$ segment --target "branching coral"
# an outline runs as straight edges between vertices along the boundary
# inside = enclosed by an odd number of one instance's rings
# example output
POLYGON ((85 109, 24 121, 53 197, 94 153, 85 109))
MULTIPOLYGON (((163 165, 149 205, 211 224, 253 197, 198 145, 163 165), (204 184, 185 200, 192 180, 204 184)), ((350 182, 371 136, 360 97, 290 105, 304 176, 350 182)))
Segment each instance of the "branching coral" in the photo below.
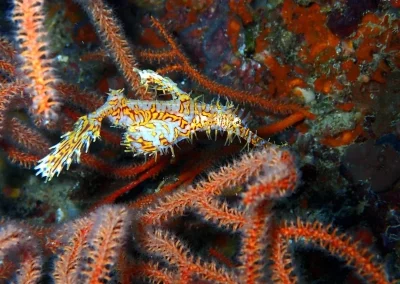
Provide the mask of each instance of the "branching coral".
MULTIPOLYGON (((201 280, 217 283, 259 283, 267 280, 265 271, 269 254, 273 263, 271 267, 272 279, 277 283, 295 283, 297 277, 293 275, 293 265, 288 250, 289 240, 304 241, 327 250, 333 255, 343 259, 363 277, 375 283, 389 283, 382 268, 367 250, 363 249, 349 237, 328 226, 315 222, 280 223, 275 221, 272 208, 274 201, 291 194, 295 190, 298 179, 298 174, 294 160, 290 153, 286 150, 272 146, 266 149, 247 154, 232 164, 210 174, 208 179, 191 188, 184 188, 155 202, 152 206, 137 211, 124 206, 102 206, 88 216, 65 224, 51 234, 50 242, 58 254, 52 273, 56 283, 104 283, 113 278, 130 279, 144 277, 156 282, 171 283, 188 283, 201 280), (187 244, 164 226, 190 211, 197 212, 205 222, 210 222, 232 233, 239 232, 242 238, 239 255, 239 263, 234 267, 226 267, 223 262, 203 259, 201 255, 194 256, 187 244), (240 203, 234 206, 219 200, 223 192, 235 186, 245 186, 240 203), (126 249, 130 242, 127 236, 132 233, 139 250, 133 260, 126 249), (152 258, 151 264, 142 264, 148 257, 152 258), (260 194, 253 198, 255 187, 260 194), (267 252, 269 243, 272 251, 267 252)), ((6 223, 0 232, 1 254, 5 266, 12 246, 21 249, 21 266, 17 277, 35 282, 39 279, 39 256, 35 255, 35 263, 21 243, 35 241, 29 237, 26 241, 19 224, 6 223)), ((31 234, 36 228, 26 228, 31 234)))
POLYGON ((17 39, 20 45, 20 54, 23 59, 22 71, 25 75, 28 91, 33 98, 32 103, 33 112, 40 117, 46 124, 58 117, 57 112, 61 106, 54 87, 56 80, 52 65, 54 64, 52 59, 49 57, 48 44, 48 36, 44 27, 44 0, 40 1, 30 0, 15 1, 15 6, 13 12, 13 19, 17 24, 18 28, 17 33, 17 39))
MULTIPOLYGON (((166 49, 133 50, 111 8, 101 0, 76 0, 89 15, 103 44, 103 50, 85 50, 76 69, 86 60, 96 61, 99 57, 107 64, 109 56, 121 72, 127 84, 111 91, 110 97, 80 90, 78 83, 64 83, 48 77, 57 71, 49 60, 50 53, 44 50, 42 38, 33 41, 39 42, 34 67, 28 66, 31 62, 19 61, 16 54, 29 58, 26 47, 16 49, 5 39, 0 40, 0 68, 2 79, 0 90, 0 145, 11 161, 28 168, 36 167, 48 180, 74 161, 82 163, 80 180, 89 185, 77 193, 95 193, 83 208, 89 212, 58 226, 38 227, 16 221, 2 221, 0 225, 0 278, 25 283, 44 281, 50 276, 56 283, 92 283, 145 281, 168 283, 216 282, 221 283, 294 283, 308 277, 299 272, 303 260, 290 254, 301 245, 320 249, 341 260, 367 282, 388 283, 393 279, 387 275, 379 257, 352 238, 350 233, 339 233, 333 217, 328 220, 316 213, 282 210, 283 204, 293 202, 300 203, 295 192, 300 183, 300 171, 293 154, 284 146, 276 146, 259 137, 251 128, 246 110, 235 110, 230 100, 245 104, 259 119, 258 135, 269 136, 315 116, 308 108, 295 102, 293 94, 307 92, 306 87, 314 86, 316 90, 329 94, 342 86, 329 72, 312 82, 306 81, 304 73, 312 71, 320 75, 341 41, 325 27, 326 15, 316 3, 304 8, 290 0, 283 2, 281 20, 287 30, 305 40, 300 57, 307 70, 294 66, 269 50, 268 38, 272 29, 263 25, 257 39, 256 59, 269 69, 265 89, 259 92, 252 92, 225 85, 196 68, 192 57, 165 26, 161 16, 146 19, 153 24, 153 35, 158 34, 157 42, 166 49), (45 115, 47 130, 31 124, 25 109, 30 108, 42 112, 29 98, 29 90, 46 89, 44 95, 58 94, 44 105, 45 109, 57 112, 58 121, 52 120, 56 115, 45 115), (249 144, 253 147, 227 166, 218 165, 201 182, 195 179, 223 157, 234 154, 249 144), (180 85, 166 77, 166 73, 178 73, 192 81, 195 94, 191 95, 180 85), (198 140, 191 139, 202 130, 210 139, 212 130, 223 131, 228 145, 223 145, 216 132, 211 142, 200 135, 198 140), (50 154, 47 150, 54 138, 49 129, 57 133, 66 133, 50 154), (135 158, 125 155, 116 147, 121 143, 140 154, 135 158), (116 126, 127 131, 121 140, 119 133, 101 121, 106 117, 116 126), (100 136, 104 140, 88 153, 80 152, 100 136), (199 87, 208 93, 204 102, 196 98, 199 87), (267 112, 278 118, 275 123, 265 125, 267 112), (112 190, 101 192, 104 180, 111 180, 112 190), (142 156, 159 152, 167 155, 146 160, 142 156), (301 23, 308 18, 313 24, 311 32, 301 23), (141 69, 146 64, 154 64, 157 72, 141 69), (157 187, 152 178, 165 171, 157 187), (41 71, 46 81, 35 79, 41 71), (127 88, 127 97, 116 89, 127 88), (244 138, 242 142, 232 141, 234 137, 244 138), (88 174, 90 170, 99 174, 94 177, 88 174), (195 140, 193 145, 180 140, 195 140), (126 179, 122 183, 113 179, 126 179), (308 214, 317 217, 307 219, 308 214), (100 177, 100 181, 90 183, 100 177)), ((392 36, 388 20, 377 22, 373 16, 366 16, 361 23, 359 33, 353 37, 359 59, 369 61, 368 55, 382 52, 395 61, 392 36), (368 26, 372 22, 382 28, 391 45, 387 49, 369 50, 360 33, 369 33, 368 42, 375 44, 383 39, 378 31, 368 26)), ((231 37, 239 35, 242 25, 247 26, 258 19, 248 1, 229 1, 230 16, 237 25, 229 33, 231 37)), ((349 130, 336 137, 325 138, 326 145, 337 146, 353 142, 362 131, 361 123, 354 133, 349 130)), ((357 80, 362 71, 352 60, 333 59, 341 62, 348 81, 357 80)), ((34 24, 43 23, 42 1, 28 3, 34 12, 34 24)), ((211 0, 190 11, 185 27, 196 20, 194 11, 204 11, 216 4, 211 0)), ((366 72, 380 82, 389 68, 382 62, 378 73, 366 72)), ((166 11, 181 5, 189 9, 193 2, 166 1, 166 11)), ((15 21, 20 22, 33 11, 22 12, 16 9, 15 21)), ((228 41, 239 53, 240 37, 228 41)), ((20 44, 28 44, 24 32, 20 32, 20 44)), ((68 177, 76 177, 77 171, 70 171, 68 177)), ((55 183, 50 183, 48 190, 53 192, 55 183)), ((26 1, 15 0, 16 5, 26 1)), ((299 205, 306 207, 307 200, 299 205)))

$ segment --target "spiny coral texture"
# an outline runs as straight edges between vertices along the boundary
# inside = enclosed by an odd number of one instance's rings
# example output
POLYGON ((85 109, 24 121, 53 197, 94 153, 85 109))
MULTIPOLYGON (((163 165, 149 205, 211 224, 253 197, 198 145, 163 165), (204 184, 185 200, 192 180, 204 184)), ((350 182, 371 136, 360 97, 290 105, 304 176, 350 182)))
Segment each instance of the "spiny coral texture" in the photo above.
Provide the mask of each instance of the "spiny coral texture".
MULTIPOLYGON (((103 283, 117 279, 122 283, 130 283, 140 277, 153 282, 174 283, 185 283, 205 281, 227 283, 292 283, 302 276, 295 274, 297 263, 289 253, 289 247, 301 244, 318 247, 343 260, 369 282, 388 283, 383 267, 377 262, 377 258, 347 236, 320 222, 284 222, 278 216, 274 203, 293 192, 299 181, 299 173, 292 154, 285 149, 267 144, 264 149, 256 149, 229 166, 221 167, 208 175, 208 179, 191 185, 195 177, 210 165, 214 158, 230 152, 228 147, 209 158, 202 157, 204 152, 192 146, 190 159, 180 157, 189 166, 181 172, 177 181, 162 188, 158 192, 140 197, 130 205, 105 206, 139 184, 148 187, 144 182, 172 164, 168 157, 121 167, 110 164, 91 154, 82 154, 80 158, 83 165, 103 175, 130 179, 128 183, 96 202, 97 209, 87 215, 65 224, 60 227, 38 228, 15 222, 2 222, 0 229, 0 278, 27 283, 36 283, 50 274, 56 283, 103 283), (196 236, 202 232, 198 229, 209 226, 231 238, 239 237, 241 241, 230 256, 213 252, 216 260, 210 260, 208 254, 177 230, 177 224, 184 226, 185 230, 196 236), (53 267, 50 272, 41 267, 53 267), (196 216, 200 221, 192 222, 196 216)), ((20 42, 19 51, 25 60, 21 63, 16 62, 12 44, 0 38, 0 68, 6 79, 0 87, 0 127, 2 138, 0 145, 12 161, 31 168, 45 155, 48 142, 44 137, 45 132, 37 131, 22 120, 8 117, 14 112, 24 113, 24 109, 32 106, 32 102, 16 95, 26 92, 34 96, 33 110, 53 119, 52 111, 59 106, 54 90, 69 101, 62 106, 58 114, 62 121, 61 125, 45 125, 68 135, 74 121, 85 113, 95 112, 105 101, 104 97, 80 91, 76 86, 55 81, 46 47, 43 23, 43 1, 15 0, 14 18, 18 27, 16 41, 20 42), (13 129, 8 129, 3 125, 11 125, 13 129)), ((292 115, 264 130, 269 136, 307 118, 311 119, 315 117, 309 110, 297 104, 276 102, 258 90, 254 93, 226 86, 212 80, 197 70, 171 35, 156 18, 150 20, 168 48, 159 52, 152 50, 137 52, 139 58, 151 63, 166 64, 157 71, 145 73, 144 83, 138 74, 145 71, 136 68, 136 60, 111 9, 101 0, 77 0, 90 16, 106 50, 97 54, 109 54, 120 69, 131 90, 138 93, 140 97, 154 100, 155 93, 164 93, 180 105, 182 95, 171 80, 157 75, 178 71, 205 90, 239 102, 258 106, 263 120, 267 112, 292 115)), ((326 18, 319 6, 301 7, 291 0, 284 0, 281 17, 288 29, 310 42, 300 47, 308 65, 314 67, 316 62, 327 62, 337 51, 338 40, 330 35, 320 43, 321 36, 328 32, 324 22, 326 18), (308 18, 300 16, 309 12, 316 18, 311 33, 301 25, 308 18)), ((297 87, 307 87, 306 82, 290 73, 291 68, 303 74, 300 69, 292 66, 269 48, 269 27, 257 39, 263 43, 256 48, 259 57, 273 78, 268 84, 268 94, 288 96, 297 87)), ((42 164, 41 171, 53 167, 50 175, 58 174, 62 167, 79 158, 80 150, 100 135, 100 122, 77 124, 84 129, 85 137, 71 136, 81 141, 67 151, 73 154, 53 164, 42 164), (90 133, 85 131, 88 126, 94 126, 90 133)), ((229 7, 247 24, 253 21, 247 1, 231 1, 229 7)), ((340 90, 339 84, 329 84, 323 76, 315 81, 315 90, 327 93, 340 90)), ((120 145, 120 139, 115 133, 102 129, 101 137, 110 145, 120 145)), ((167 1, 167 10, 176 10, 179 1, 167 1)), ((257 142, 257 136, 239 135, 234 131, 227 136, 237 135, 257 142)), ((369 56, 378 58, 377 53, 370 53, 370 41, 364 43, 369 56)), ((229 113, 230 107, 215 104, 216 109, 229 113)), ((369 28, 371 15, 365 15, 364 30, 369 28)), ((227 124, 238 120, 219 119, 218 123, 227 124)), ((373 47, 379 43, 380 34, 372 39, 373 47)), ((334 69, 326 73, 338 77, 339 70, 334 69)), ((233 48, 239 48, 239 42, 231 37, 233 48)), ((135 101, 142 106, 153 103, 146 101, 135 101)), ((210 1, 214 12, 218 1, 210 1)), ((350 78, 355 80, 358 76, 356 71, 350 78)), ((131 122, 126 117, 118 123, 131 122)), ((127 134, 123 142, 131 143, 127 134)), ((185 9, 192 8, 189 0, 185 9)), ((372 16, 375 23, 381 19, 372 16)), ((193 105, 196 100, 187 98, 193 105)), ((211 126, 205 130, 210 134, 211 126)), ((240 25, 235 28, 239 33, 240 25)))
MULTIPOLYGON (((189 283, 193 281, 209 281, 215 283, 261 283, 267 280, 268 256, 272 262, 271 268, 272 280, 277 283, 294 283, 297 279, 293 272, 292 260, 287 249, 290 244, 301 242, 325 249, 331 254, 344 260, 361 276, 374 283, 388 283, 382 267, 368 251, 362 248, 349 237, 319 222, 273 223, 273 201, 291 193, 295 189, 298 176, 293 157, 287 150, 272 146, 266 149, 257 150, 250 154, 246 154, 239 160, 209 175, 208 180, 201 182, 194 188, 184 188, 164 198, 160 198, 152 207, 139 210, 130 209, 126 206, 114 205, 101 207, 86 217, 67 223, 50 234, 49 247, 57 256, 51 274, 56 283, 105 283, 116 277, 129 282, 136 278, 146 278, 154 282, 173 283, 189 283), (222 261, 209 260, 200 254, 195 256, 188 243, 165 227, 174 219, 189 212, 197 213, 206 223, 210 222, 232 233, 239 232, 242 240, 238 259, 239 263, 235 268, 222 261), (229 204, 218 200, 225 191, 235 186, 245 186, 241 201, 238 205, 229 204), (258 199, 250 198, 247 204, 243 203, 255 183, 263 192, 258 199), (266 180, 264 171, 273 165, 278 169, 269 174, 274 176, 266 180), (133 260, 131 255, 132 237, 138 249, 133 260)), ((4 223, 0 231, 0 254, 3 266, 14 262, 12 255, 12 248, 19 248, 21 262, 16 278, 30 280, 26 283, 37 283, 39 276, 39 255, 23 248, 24 243, 28 244, 34 241, 44 241, 23 237, 30 234, 39 235, 36 228, 29 228, 24 233, 17 223, 4 223)))
MULTIPOLYGON (((92 17, 93 22, 95 25, 98 33, 102 38, 106 48, 109 50, 116 64, 122 72, 126 81, 128 82, 131 88, 135 90, 139 84, 140 78, 138 74, 134 70, 136 66, 136 60, 132 51, 131 45, 123 35, 123 30, 121 26, 113 15, 113 10, 102 1, 94 0, 95 1, 81 0, 76 1, 81 4, 82 8, 86 10, 88 14, 92 17)), ((150 98, 145 96, 141 98, 150 98)))
POLYGON ((13 83, 9 84, 4 84, 0 90, 0 137, 4 136, 3 135, 3 131, 2 131, 5 127, 6 117, 5 113, 7 109, 8 109, 13 97, 17 96, 18 95, 23 92, 23 91, 27 86, 27 84, 20 83, 16 84, 13 83))
POLYGON ((26 81, 28 85, 28 91, 33 98, 32 107, 35 114, 42 117, 46 123, 57 118, 57 112, 60 106, 54 87, 56 80, 48 50, 47 33, 44 27, 44 0, 16 0, 13 12, 13 19, 17 24, 17 39, 20 45, 20 54, 24 61, 22 66, 22 70, 26 75, 26 81))
POLYGON ((358 274, 373 283, 387 283, 386 279, 382 277, 383 268, 378 266, 371 266, 372 255, 365 249, 361 248, 359 244, 355 243, 348 236, 339 233, 331 225, 325 226, 321 222, 308 223, 298 220, 297 222, 289 224, 286 222, 274 232, 274 236, 277 240, 272 248, 275 259, 273 269, 276 273, 281 275, 283 279, 289 279, 292 269, 289 264, 290 262, 287 249, 288 245, 291 241, 298 242, 302 241, 306 243, 310 243, 318 246, 324 249, 346 261, 347 264, 354 266, 357 270, 358 274))
POLYGON ((25 283, 29 284, 38 283, 41 276, 41 272, 42 258, 39 251, 38 244, 34 238, 27 232, 26 228, 22 223, 21 225, 14 222, 5 223, 3 221, 0 230, 0 270, 1 274, 0 279, 5 279, 11 277, 12 272, 16 267, 13 262, 20 262, 14 274, 15 283, 25 283))
POLYGON ((111 279, 110 273, 118 258, 118 252, 125 240, 126 228, 127 227, 128 213, 127 209, 122 207, 109 207, 99 211, 94 222, 89 241, 83 245, 83 253, 84 257, 81 269, 81 274, 82 282, 91 283, 105 282, 111 279))
POLYGON ((81 254, 85 247, 88 245, 86 240, 93 227, 94 219, 90 217, 86 217, 77 220, 70 224, 68 224, 60 231, 69 236, 69 242, 62 248, 63 252, 56 260, 54 266, 54 270, 53 277, 56 283, 77 283, 78 273, 78 268, 80 268, 80 260, 82 256, 81 254), (62 231, 65 230, 65 233, 62 231))

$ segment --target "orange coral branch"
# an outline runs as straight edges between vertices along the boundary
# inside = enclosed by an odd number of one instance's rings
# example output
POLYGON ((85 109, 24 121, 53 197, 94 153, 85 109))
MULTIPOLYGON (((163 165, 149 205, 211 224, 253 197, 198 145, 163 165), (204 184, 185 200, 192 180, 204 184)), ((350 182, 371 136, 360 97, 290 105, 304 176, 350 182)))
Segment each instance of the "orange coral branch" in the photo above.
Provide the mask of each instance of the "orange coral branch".
POLYGON ((16 163, 23 167, 28 168, 33 168, 37 163, 40 159, 40 157, 39 156, 23 152, 14 147, 3 142, 1 142, 0 145, 8 155, 9 158, 11 162, 16 163))
POLYGON ((134 188, 145 180, 155 175, 156 175, 165 168, 169 161, 168 158, 164 157, 160 159, 160 160, 154 167, 148 170, 143 174, 133 181, 122 187, 114 191, 110 194, 103 198, 98 202, 94 204, 92 208, 94 208, 98 207, 102 205, 109 204, 113 203, 117 198, 133 189, 134 188))
POLYGON ((183 167, 185 170, 178 176, 178 180, 173 183, 165 185, 157 192, 150 195, 143 196, 128 205, 130 208, 135 209, 145 208, 153 204, 156 200, 169 193, 180 186, 186 186, 190 185, 194 178, 208 167, 209 167, 216 157, 216 156, 220 157, 224 155, 232 154, 238 150, 238 147, 234 145, 229 145, 231 146, 226 147, 220 152, 207 153, 205 158, 200 156, 204 156, 204 153, 202 152, 193 153, 190 160, 188 160, 183 167), (196 163, 199 159, 201 160, 200 163, 196 163))
POLYGON ((0 53, 4 55, 5 55, 6 59, 7 58, 13 59, 15 56, 17 52, 16 51, 12 44, 10 43, 8 39, 1 37, 0 38, 0 53))
POLYGON ((16 21, 18 27, 17 34, 17 39, 20 44, 21 55, 24 59, 24 63, 22 69, 26 72, 26 76, 29 86, 30 92, 33 97, 32 106, 34 113, 39 116, 43 117, 45 124, 57 118, 57 111, 61 104, 54 88, 56 80, 52 66, 52 60, 49 56, 47 39, 48 37, 44 24, 44 0, 14 0, 13 20, 16 21))
POLYGON ((11 63, 5 60, 0 60, 0 70, 6 73, 10 76, 15 76, 16 72, 15 66, 11 63))
POLYGON ((268 205, 269 201, 267 200, 250 209, 245 215, 245 225, 242 230, 243 232, 243 239, 241 249, 241 254, 240 259, 242 264, 240 268, 242 273, 242 280, 246 283, 259 283, 263 276, 263 269, 264 265, 263 260, 265 258, 268 235, 267 234, 270 216, 270 209, 268 205))
POLYGON ((0 266, 0 280, 5 281, 10 278, 13 271, 15 271, 15 264, 10 261, 4 260, 3 260, 1 265, 0 266))
POLYGON ((4 226, 0 229, 0 259, 3 259, 4 255, 6 254, 7 250, 23 242, 25 238, 25 235, 23 230, 13 224, 6 224, 8 225, 4 226))
POLYGON ((216 263, 195 261, 194 258, 180 240, 166 232, 161 230, 156 230, 153 232, 149 232, 143 240, 142 240, 145 247, 151 252, 163 256, 170 264, 178 267, 181 274, 188 274, 189 278, 194 275, 198 275, 202 277, 202 279, 216 283, 229 283, 234 284, 235 282, 233 274, 224 269, 216 268, 216 263))
POLYGON ((245 193, 243 199, 243 204, 246 206, 254 206, 265 200, 276 199, 286 196, 293 192, 296 189, 299 176, 295 165, 293 156, 287 151, 279 150, 275 148, 264 150, 265 159, 264 157, 264 166, 253 183, 248 184, 248 189, 245 193))
POLYGON ((282 131, 291 126, 301 121, 305 118, 304 114, 300 112, 296 112, 285 118, 277 122, 264 126, 258 128, 257 130, 257 134, 262 137, 264 137, 272 135, 282 131))
MULTIPOLYGON (((386 278, 383 267, 375 263, 372 256, 367 250, 360 248, 358 244, 345 235, 337 233, 337 230, 332 228, 331 226, 325 226, 319 222, 310 223, 297 220, 297 223, 285 223, 281 226, 277 228, 273 238, 273 251, 278 251, 276 247, 289 240, 296 240, 294 241, 304 240, 304 241, 325 249, 334 255, 345 260, 347 264, 354 267, 360 276, 374 283, 384 284, 389 283, 386 278)), ((285 267, 287 264, 281 257, 279 262, 275 262, 274 265, 277 268, 273 271, 285 271, 285 267)))
POLYGON ((91 218, 83 218, 67 225, 69 226, 68 230, 73 231, 72 235, 69 241, 63 248, 63 252, 58 254, 55 262, 53 276, 56 284, 72 284, 77 283, 78 267, 79 260, 81 259, 83 250, 88 237, 89 233, 92 229, 94 220, 91 218))
POLYGON ((210 248, 208 251, 209 254, 222 263, 223 263, 229 268, 235 268, 235 264, 227 257, 219 251, 218 250, 214 248, 210 248))
POLYGON ((87 111, 91 112, 99 108, 105 102, 105 98, 100 96, 93 93, 87 92, 81 90, 77 87, 73 85, 65 83, 60 83, 55 86, 56 90, 62 95, 72 101, 75 105, 83 108, 87 111))
POLYGON ((272 239, 273 237, 271 252, 271 259, 272 263, 271 267, 272 275, 272 282, 277 283, 288 284, 297 283, 297 277, 293 274, 294 268, 292 264, 292 259, 288 252, 288 246, 287 242, 282 239, 273 239, 277 236, 273 234, 272 239))
MULTIPOLYGON (((94 0, 90 1, 86 0, 77 0, 77 2, 81 4, 82 7, 90 16, 104 45, 107 49, 117 65, 123 73, 124 77, 129 84, 132 90, 139 91, 140 81, 140 77, 134 70, 136 67, 136 60, 132 52, 131 44, 129 42, 124 36, 123 30, 120 24, 114 16, 112 10, 101 0, 94 0)), ((146 95, 146 93, 138 92, 142 99, 150 99, 146 95)))
POLYGON ((41 257, 37 254, 34 252, 28 252, 24 257, 24 258, 20 267, 17 272, 17 276, 15 284, 16 283, 27 284, 31 284, 38 283, 41 277, 41 272, 42 264, 41 257))
POLYGON ((151 159, 141 164, 135 164, 121 167, 113 168, 109 168, 113 175, 119 178, 130 178, 150 169, 150 168, 154 167, 157 163, 156 159, 151 159))
POLYGON ((16 118, 12 118, 9 125, 11 129, 9 129, 12 140, 15 141, 26 149, 30 152, 33 152, 39 154, 46 154, 51 145, 37 130, 30 128, 24 124, 16 118))
POLYGON ((122 246, 128 223, 128 211, 126 208, 117 206, 106 206, 97 210, 95 224, 88 240, 84 246, 87 256, 82 263, 82 268, 80 272, 83 282, 92 284, 99 283, 103 283, 110 280, 111 276, 110 273, 118 257, 118 249, 122 246))
POLYGON ((91 52, 89 52, 81 56, 80 59, 82 61, 108 61, 106 60, 110 58, 109 57, 108 53, 105 50, 101 49, 91 52))
POLYGON ((150 263, 143 263, 139 265, 134 266, 131 270, 133 270, 134 274, 137 275, 148 278, 152 280, 156 283, 161 283, 170 284, 177 283, 177 279, 169 272, 164 268, 161 268, 158 264, 150 263))
MULTIPOLYGON (((21 83, 12 83, 4 85, 0 89, 0 129, 1 131, 3 129, 4 125, 5 117, 5 113, 10 102, 10 100, 11 96, 15 95, 22 94, 23 90, 27 87, 27 84, 21 83)), ((1 132, 0 130, 0 136, 1 137, 2 137, 1 132)))
POLYGON ((200 182, 195 188, 190 188, 184 191, 178 191, 166 197, 166 199, 160 201, 157 205, 144 214, 142 221, 146 224, 157 224, 169 219, 177 215, 181 215, 186 208, 200 208, 206 219, 214 220, 214 215, 218 223, 228 225, 234 229, 241 227, 244 221, 243 216, 236 211, 229 211, 226 205, 216 203, 214 200, 211 205, 212 197, 220 195, 222 191, 243 184, 252 177, 258 176, 264 167, 264 165, 268 160, 268 150, 263 150, 248 154, 229 166, 221 167, 219 171, 210 173, 207 181, 200 182), (219 211, 225 211, 223 215, 219 214, 215 215, 213 214, 208 217, 206 208, 209 208, 210 215, 214 210, 218 211, 214 206, 218 204, 219 211), (229 216, 229 219, 221 219, 222 216, 229 216))

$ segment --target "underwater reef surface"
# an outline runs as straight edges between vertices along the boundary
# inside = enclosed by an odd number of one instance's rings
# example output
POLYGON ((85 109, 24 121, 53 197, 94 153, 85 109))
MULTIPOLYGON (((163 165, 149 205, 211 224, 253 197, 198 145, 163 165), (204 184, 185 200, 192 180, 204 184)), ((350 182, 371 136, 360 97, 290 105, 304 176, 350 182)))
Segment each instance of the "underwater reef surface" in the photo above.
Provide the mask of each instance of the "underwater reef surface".
POLYGON ((398 0, 351 0, 329 1, 291 0, 163 0, 55 0, 14 0, 0 2, 0 242, 0 283, 226 283, 397 283, 400 279, 400 25, 398 0))

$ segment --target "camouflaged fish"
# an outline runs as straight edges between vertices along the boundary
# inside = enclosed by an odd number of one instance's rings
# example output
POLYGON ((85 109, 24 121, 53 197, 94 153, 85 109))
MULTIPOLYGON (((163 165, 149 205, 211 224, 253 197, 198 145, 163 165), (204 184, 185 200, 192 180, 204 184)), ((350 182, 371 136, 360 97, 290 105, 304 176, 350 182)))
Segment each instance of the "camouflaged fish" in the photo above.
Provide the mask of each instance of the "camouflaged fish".
POLYGON ((153 71, 134 69, 141 75, 141 85, 147 89, 154 89, 158 94, 171 96, 172 100, 134 100, 124 97, 123 90, 110 90, 108 98, 104 105, 92 113, 79 118, 72 131, 68 132, 61 136, 62 141, 51 148, 52 152, 38 162, 36 168, 38 174, 50 181, 56 175, 58 176, 64 167, 68 168, 73 161, 79 163, 82 147, 87 152, 91 143, 99 139, 102 120, 107 117, 113 125, 125 130, 121 144, 136 155, 142 154, 156 157, 158 153, 164 154, 170 150, 174 156, 173 145, 185 139, 193 139, 197 131, 205 131, 209 139, 214 129, 216 135, 219 130, 227 133, 227 143, 231 143, 234 137, 242 138, 246 141, 247 145, 251 144, 255 146, 267 144, 267 142, 249 130, 231 102, 222 105, 219 101, 209 104, 202 102, 195 98, 191 98, 188 94, 178 88, 176 84, 168 78, 162 76, 153 71))

